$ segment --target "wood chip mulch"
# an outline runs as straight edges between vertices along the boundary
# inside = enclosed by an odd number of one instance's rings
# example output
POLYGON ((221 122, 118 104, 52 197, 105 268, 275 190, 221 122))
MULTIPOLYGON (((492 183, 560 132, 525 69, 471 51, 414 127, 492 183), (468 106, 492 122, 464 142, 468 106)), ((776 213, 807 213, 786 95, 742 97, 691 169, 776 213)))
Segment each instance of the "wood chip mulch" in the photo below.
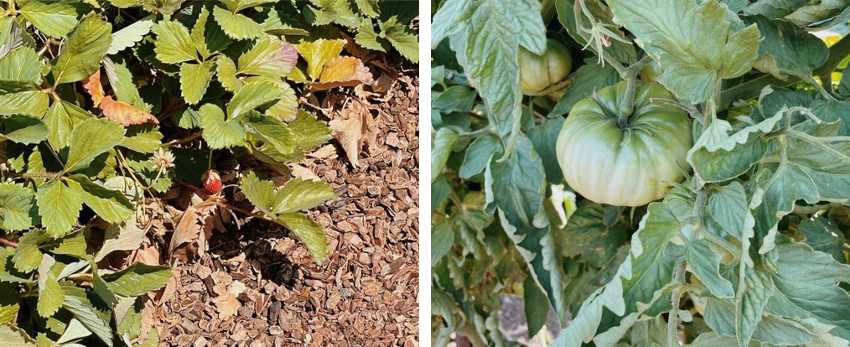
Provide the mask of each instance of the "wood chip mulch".
POLYGON ((376 93, 359 90, 337 98, 325 97, 320 108, 328 110, 327 118, 337 117, 351 99, 364 104, 370 115, 364 127, 364 138, 356 169, 346 157, 345 151, 335 139, 291 168, 293 175, 315 175, 333 185, 339 198, 309 213, 323 227, 328 235, 330 256, 322 265, 315 264, 303 244, 281 227, 256 219, 236 223, 226 232, 213 231, 208 241, 209 251, 184 263, 174 264, 174 282, 159 299, 148 301, 144 317, 158 332, 162 344, 176 346, 417 346, 418 246, 418 82, 415 70, 382 74, 377 80, 386 90, 376 93))

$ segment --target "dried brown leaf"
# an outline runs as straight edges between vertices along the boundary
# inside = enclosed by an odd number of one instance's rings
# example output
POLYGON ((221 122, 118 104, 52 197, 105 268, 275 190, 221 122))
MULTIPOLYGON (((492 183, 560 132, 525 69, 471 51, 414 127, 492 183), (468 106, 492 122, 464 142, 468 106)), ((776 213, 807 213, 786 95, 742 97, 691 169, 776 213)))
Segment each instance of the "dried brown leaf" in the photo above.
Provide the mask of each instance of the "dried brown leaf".
POLYGON ((346 153, 347 158, 356 169, 359 155, 363 140, 364 127, 366 120, 370 115, 367 109, 359 102, 356 101, 351 103, 339 113, 342 117, 333 119, 328 123, 333 132, 333 136, 339 141, 346 153))
POLYGON ((151 114, 137 107, 124 102, 114 100, 111 96, 105 95, 101 80, 100 70, 98 70, 87 79, 83 86, 92 99, 94 105, 100 108, 104 116, 108 119, 126 126, 150 123, 158 124, 158 119, 151 114))

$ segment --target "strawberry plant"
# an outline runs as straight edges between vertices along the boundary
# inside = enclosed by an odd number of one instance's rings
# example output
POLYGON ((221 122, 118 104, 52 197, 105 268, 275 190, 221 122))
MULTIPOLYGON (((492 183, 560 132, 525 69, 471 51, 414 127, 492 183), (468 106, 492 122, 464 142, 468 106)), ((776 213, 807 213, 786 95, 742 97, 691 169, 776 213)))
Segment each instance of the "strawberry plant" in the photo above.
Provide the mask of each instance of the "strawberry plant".
MULTIPOLYGON (((156 330, 140 331, 142 296, 166 286, 171 276, 168 266, 125 261, 126 251, 137 250, 152 222, 151 206, 162 206, 167 192, 186 186, 206 205, 282 225, 302 241, 318 264, 328 256, 325 233, 304 211, 337 197, 328 183, 293 178, 287 166, 331 139, 328 124, 303 106, 325 90, 371 82, 371 74, 360 59, 372 51, 395 50, 415 62, 417 38, 408 24, 415 15, 415 6, 356 1, 356 12, 347 1, 312 1, 308 3, 283 1, 62 1, 20 0, 3 2, 0 25, 0 261, 0 342, 16 345, 156 345, 156 330), (235 177, 220 174, 217 159, 236 161, 235 177), (236 197, 250 202, 255 210, 233 207, 229 202, 236 197), (259 178, 273 171, 274 181, 259 178)), ((191 205, 182 218, 167 224, 179 229, 194 225, 197 212, 191 205)), ((186 241, 172 239, 172 249, 186 241)))
POLYGON ((846 241, 850 233, 850 78, 841 77, 850 59, 850 4, 846 1, 694 0, 442 0, 432 18, 432 251, 432 338, 436 345, 510 345, 531 340, 559 346, 842 346, 850 342, 850 244, 846 241), (521 298, 521 310, 509 305, 513 298, 521 298))

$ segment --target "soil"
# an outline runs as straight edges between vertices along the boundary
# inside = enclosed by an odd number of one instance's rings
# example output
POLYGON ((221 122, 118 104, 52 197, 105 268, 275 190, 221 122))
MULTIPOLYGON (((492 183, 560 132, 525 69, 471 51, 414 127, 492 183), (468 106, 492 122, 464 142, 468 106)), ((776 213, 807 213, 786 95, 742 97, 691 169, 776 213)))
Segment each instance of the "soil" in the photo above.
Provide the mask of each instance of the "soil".
MULTIPOLYGON (((150 296, 143 313, 143 325, 157 329, 161 344, 175 346, 416 346, 418 318, 418 135, 418 83, 415 66, 409 69, 394 67, 381 58, 375 58, 369 65, 376 78, 371 86, 330 90, 302 100, 302 106, 307 106, 326 121, 357 116, 350 113, 360 110, 363 121, 361 141, 350 142, 351 137, 333 140, 288 168, 295 177, 316 177, 332 184, 339 197, 308 213, 326 230, 331 255, 321 264, 316 264, 300 241, 281 226, 250 216, 252 206, 226 186, 238 182, 238 175, 247 166, 256 171, 276 172, 259 163, 217 154, 213 164, 222 174, 226 193, 221 198, 230 207, 204 212, 200 242, 169 257, 167 244, 175 224, 163 222, 147 246, 136 252, 135 257, 169 259, 174 269, 173 281, 163 290, 150 296), (356 168, 346 155, 346 141, 357 146, 356 168)), ((193 188, 184 186, 180 192, 170 192, 169 213, 178 219, 192 201, 193 188)))

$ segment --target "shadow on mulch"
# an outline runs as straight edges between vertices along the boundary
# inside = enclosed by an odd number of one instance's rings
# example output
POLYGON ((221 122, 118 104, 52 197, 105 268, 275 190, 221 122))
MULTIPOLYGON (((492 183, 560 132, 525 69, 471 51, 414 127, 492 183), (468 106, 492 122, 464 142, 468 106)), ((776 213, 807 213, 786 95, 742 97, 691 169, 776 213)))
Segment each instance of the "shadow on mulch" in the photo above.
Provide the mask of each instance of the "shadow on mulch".
POLYGON ((287 255, 275 250, 269 240, 288 236, 288 232, 269 222, 253 218, 238 230, 232 225, 227 226, 234 229, 224 233, 214 233, 209 241, 210 247, 209 253, 225 261, 238 256, 244 253, 247 261, 255 261, 260 269, 262 277, 288 289, 294 289, 300 269, 299 265, 292 262, 287 255), (247 250, 239 246, 247 242, 247 250))

